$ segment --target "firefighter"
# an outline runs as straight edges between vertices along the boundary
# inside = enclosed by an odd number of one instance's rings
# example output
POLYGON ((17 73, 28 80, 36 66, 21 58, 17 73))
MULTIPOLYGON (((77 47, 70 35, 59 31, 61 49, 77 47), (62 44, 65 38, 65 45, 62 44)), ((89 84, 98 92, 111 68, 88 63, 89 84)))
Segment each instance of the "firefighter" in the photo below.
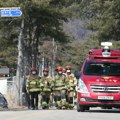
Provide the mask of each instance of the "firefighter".
POLYGON ((41 96, 42 94, 42 99, 41 104, 43 109, 48 109, 50 106, 50 101, 51 87, 51 77, 49 76, 49 72, 48 68, 45 68, 43 71, 43 77, 41 77, 41 83, 42 91, 41 96))
POLYGON ((77 84, 77 80, 74 75, 75 74, 71 73, 71 66, 66 66, 65 69, 66 67, 66 71, 67 75, 66 73, 67 88, 67 99, 68 107, 69 109, 73 109, 74 107, 74 99, 76 92, 75 87, 76 89, 77 84))
POLYGON ((31 70, 31 72, 26 82, 26 87, 28 88, 26 88, 29 94, 30 94, 30 98, 31 108, 33 111, 34 109, 38 110, 38 97, 40 89, 40 82, 39 78, 37 74, 37 70, 36 67, 32 67, 31 70))
POLYGON ((63 74, 62 73, 63 68, 60 66, 59 65, 56 69, 57 74, 54 79, 53 82, 53 89, 54 99, 56 106, 57 109, 65 109, 66 105, 66 93, 67 87, 66 86, 65 75, 63 74))

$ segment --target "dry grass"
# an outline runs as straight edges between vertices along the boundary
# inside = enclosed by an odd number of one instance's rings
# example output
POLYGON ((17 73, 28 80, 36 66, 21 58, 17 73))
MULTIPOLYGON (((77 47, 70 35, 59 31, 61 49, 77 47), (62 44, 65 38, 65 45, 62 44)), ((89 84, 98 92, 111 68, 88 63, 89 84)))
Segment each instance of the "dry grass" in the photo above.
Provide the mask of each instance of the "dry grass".
POLYGON ((26 108, 26 106, 18 105, 15 104, 15 97, 9 93, 5 94, 7 95, 4 95, 8 103, 8 108, 10 109, 17 108, 20 109, 18 108, 22 109, 20 108, 26 108))

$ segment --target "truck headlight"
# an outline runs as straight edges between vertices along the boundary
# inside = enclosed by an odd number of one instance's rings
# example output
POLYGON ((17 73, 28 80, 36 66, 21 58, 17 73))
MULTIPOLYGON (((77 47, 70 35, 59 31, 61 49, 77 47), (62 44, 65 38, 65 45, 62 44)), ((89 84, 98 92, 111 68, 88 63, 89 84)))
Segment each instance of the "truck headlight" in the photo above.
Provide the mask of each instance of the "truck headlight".
POLYGON ((79 79, 78 87, 78 91, 83 92, 88 92, 88 90, 84 82, 82 81, 84 80, 79 79))

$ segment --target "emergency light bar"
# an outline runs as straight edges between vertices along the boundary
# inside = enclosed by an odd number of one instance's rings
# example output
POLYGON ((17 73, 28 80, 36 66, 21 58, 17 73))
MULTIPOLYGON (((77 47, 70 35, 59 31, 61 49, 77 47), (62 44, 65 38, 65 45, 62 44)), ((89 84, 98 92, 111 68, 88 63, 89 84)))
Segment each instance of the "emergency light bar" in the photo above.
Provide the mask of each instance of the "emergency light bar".
POLYGON ((110 42, 101 42, 101 45, 105 47, 104 48, 102 54, 103 57, 110 57, 111 55, 110 48, 108 47, 112 46, 112 43, 110 42))
POLYGON ((110 46, 112 46, 112 43, 110 42, 101 42, 101 46, 104 46, 104 49, 109 49, 110 46))

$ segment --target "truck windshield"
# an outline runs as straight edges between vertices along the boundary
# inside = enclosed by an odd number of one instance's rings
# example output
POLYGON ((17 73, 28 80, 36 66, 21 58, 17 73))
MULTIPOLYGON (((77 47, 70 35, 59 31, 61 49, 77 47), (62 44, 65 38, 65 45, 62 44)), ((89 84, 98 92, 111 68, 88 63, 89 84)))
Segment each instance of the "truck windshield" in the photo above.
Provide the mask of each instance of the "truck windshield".
POLYGON ((84 74, 87 75, 95 75, 99 76, 100 75, 115 76, 120 76, 120 63, 108 63, 104 62, 106 63, 91 62, 87 62, 85 65, 85 67, 83 71, 84 74))

